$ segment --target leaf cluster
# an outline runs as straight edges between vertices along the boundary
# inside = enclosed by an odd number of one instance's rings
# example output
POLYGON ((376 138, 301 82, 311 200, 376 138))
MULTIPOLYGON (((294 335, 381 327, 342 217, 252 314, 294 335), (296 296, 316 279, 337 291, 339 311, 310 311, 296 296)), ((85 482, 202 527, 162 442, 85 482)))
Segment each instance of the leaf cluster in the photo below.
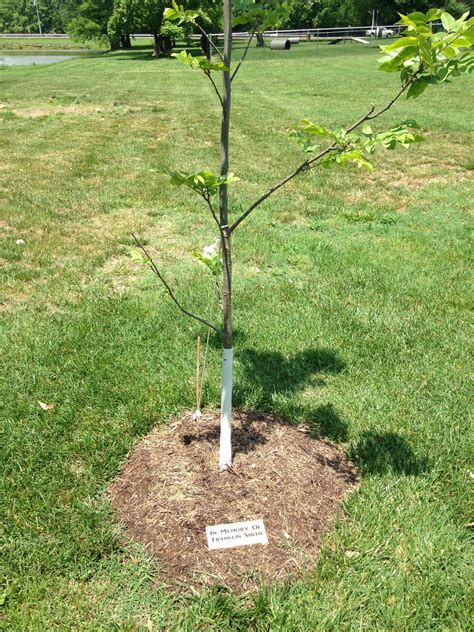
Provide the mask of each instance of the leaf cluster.
POLYGON ((225 175, 217 175, 208 171, 201 171, 191 174, 180 171, 170 171, 167 172, 170 177, 171 184, 178 186, 185 186, 193 190, 202 196, 208 199, 218 193, 220 187, 240 180, 232 172, 225 175))
POLYGON ((197 10, 185 10, 183 5, 179 5, 173 0, 172 1, 172 7, 165 9, 163 13, 163 19, 171 21, 177 21, 179 25, 186 23, 195 23, 196 19, 201 16, 201 12, 197 10))
POLYGON ((399 145, 406 148, 412 143, 423 141, 422 136, 413 131, 420 128, 414 120, 405 121, 398 126, 383 132, 375 133, 369 125, 364 126, 361 134, 346 131, 342 129, 338 130, 330 130, 314 123, 308 119, 303 119, 291 126, 289 135, 308 155, 315 155, 320 149, 320 139, 331 141, 332 144, 318 163, 325 168, 329 168, 335 165, 346 166, 352 164, 369 171, 373 169, 371 155, 379 148, 393 150, 399 145))
POLYGON ((227 66, 223 62, 213 63, 208 60, 205 56, 194 56, 190 54, 185 50, 178 53, 173 53, 171 56, 176 58, 181 64, 188 65, 193 69, 202 70, 205 74, 209 74, 212 71, 218 71, 223 72, 229 70, 227 66))
POLYGON ((474 55, 471 49, 474 42, 474 18, 469 18, 469 12, 465 12, 457 21, 451 14, 439 9, 431 9, 427 13, 415 12, 405 15, 400 14, 400 23, 406 26, 399 39, 389 45, 380 47, 385 54, 380 60, 380 70, 388 72, 399 72, 402 82, 410 82, 406 98, 418 97, 430 84, 439 84, 474 69, 474 55), (433 22, 440 20, 444 29, 434 33, 433 22))

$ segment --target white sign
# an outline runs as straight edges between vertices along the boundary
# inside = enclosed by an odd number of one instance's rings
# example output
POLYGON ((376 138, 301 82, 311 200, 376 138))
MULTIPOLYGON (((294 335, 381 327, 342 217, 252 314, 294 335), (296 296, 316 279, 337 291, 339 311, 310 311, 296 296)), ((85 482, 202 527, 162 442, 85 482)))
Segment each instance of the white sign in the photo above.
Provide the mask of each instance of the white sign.
POLYGON ((254 544, 268 544, 268 541, 263 520, 255 520, 243 522, 222 524, 206 527, 206 533, 209 550, 235 547, 254 544))

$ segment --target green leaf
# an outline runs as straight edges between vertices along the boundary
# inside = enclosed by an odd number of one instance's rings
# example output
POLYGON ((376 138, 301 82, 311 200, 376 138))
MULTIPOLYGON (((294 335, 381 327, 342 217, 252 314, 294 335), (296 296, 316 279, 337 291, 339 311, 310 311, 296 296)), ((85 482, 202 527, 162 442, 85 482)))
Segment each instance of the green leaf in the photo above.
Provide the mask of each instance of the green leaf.
POLYGON ((412 22, 413 22, 418 25, 424 25, 426 21, 426 17, 424 13, 418 12, 413 12, 409 14, 408 14, 407 18, 412 22))
POLYGON ((208 171, 202 171, 190 174, 179 171, 168 171, 171 184, 177 186, 185 186, 195 191, 201 195, 206 197, 210 197, 216 194, 222 185, 227 185, 240 180, 232 173, 221 176, 208 171))
POLYGON ((403 47, 396 55, 393 51, 388 55, 379 59, 378 62, 380 63, 379 70, 387 72, 397 72, 401 71, 409 60, 417 60, 419 57, 419 52, 418 47, 413 46, 403 47))
POLYGON ((471 44, 471 42, 468 38, 464 36, 460 36, 453 40, 451 43, 452 46, 458 48, 470 48, 471 44))
POLYGON ((179 19, 180 19, 180 13, 175 10, 176 9, 170 8, 166 8, 163 13, 163 19, 166 20, 173 21, 179 19))
POLYGON ((428 11, 426 15, 426 22, 430 22, 438 20, 443 12, 442 9, 435 9, 433 8, 428 11))
POLYGON ((379 47, 384 51, 390 51, 394 50, 408 46, 417 46, 417 38, 413 36, 405 37, 400 38, 391 44, 386 46, 379 47))
POLYGON ((454 26, 456 21, 449 13, 445 12, 444 11, 441 15, 441 21, 443 26, 445 30, 449 32, 454 26))
POLYGON ((429 84, 427 80, 423 77, 419 77, 413 81, 409 88, 407 92, 407 99, 412 98, 416 98, 427 88, 429 84))
POLYGON ((201 70, 208 75, 212 71, 221 71, 219 72, 229 71, 229 68, 222 62, 215 63, 209 62, 205 56, 197 56, 195 57, 184 50, 178 53, 173 53, 171 56, 176 58, 180 63, 189 65, 193 70, 201 70))
POLYGON ((442 54, 447 58, 450 59, 454 59, 456 58, 458 54, 456 50, 452 47, 451 46, 447 46, 442 50, 442 54))
POLYGON ((465 38, 469 41, 471 45, 474 44, 474 26, 470 26, 465 32, 464 30, 463 37, 465 38))
POLYGON ((143 253, 139 250, 132 248, 130 248, 128 252, 129 255, 132 260, 133 261, 139 263, 145 263, 147 262, 146 258, 143 253))
POLYGON ((400 13, 399 12, 400 20, 396 23, 399 24, 404 24, 411 28, 412 31, 416 27, 416 23, 413 21, 407 16, 400 13))
POLYGON ((433 63, 432 48, 428 40, 423 37, 419 37, 418 40, 420 56, 424 63, 433 71, 433 63))

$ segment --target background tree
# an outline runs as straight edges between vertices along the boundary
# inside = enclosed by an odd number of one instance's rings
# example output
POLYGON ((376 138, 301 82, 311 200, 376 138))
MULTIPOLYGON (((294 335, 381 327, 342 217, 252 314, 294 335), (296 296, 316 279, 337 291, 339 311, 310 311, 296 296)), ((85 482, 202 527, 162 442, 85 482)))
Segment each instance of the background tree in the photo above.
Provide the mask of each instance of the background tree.
MULTIPOLYGON (((12 32, 38 33, 38 24, 36 10, 32 0, 0 0, 0 32, 12 32)), ((77 13, 81 0, 38 0, 38 6, 41 18, 42 27, 44 32, 64 33, 70 21, 77 13)))
POLYGON ((79 7, 77 16, 72 19, 68 27, 68 31, 73 38, 82 41, 94 40, 98 41, 103 40, 108 41, 112 51, 119 48, 120 44, 120 38, 114 34, 110 35, 108 29, 108 23, 112 15, 114 2, 111 0, 84 0, 79 7))
MULTIPOLYGON (((126 34, 136 31, 151 32, 154 26, 162 24, 161 17, 166 1, 156 0, 37 0, 45 33, 52 32, 71 32, 77 39, 107 39, 117 45, 130 46, 130 41, 126 34)), ((288 7, 288 13, 284 21, 273 24, 277 28, 301 28, 347 26, 364 26, 370 24, 373 10, 378 10, 379 23, 394 23, 398 18, 398 12, 405 14, 414 11, 426 12, 429 8, 429 0, 285 0, 251 0, 255 4, 263 4, 268 8, 288 7)), ((35 8, 31 0, 0 0, 0 32, 37 32, 38 28, 35 8)), ((186 4, 188 9, 202 9, 210 21, 205 25, 210 32, 222 32, 222 2, 218 0, 192 0, 186 4)), ((474 8, 474 0, 445 0, 444 9, 458 18, 465 10, 474 8)), ((161 32, 161 27, 157 33, 164 37, 180 35, 178 31, 161 32)))
POLYGON ((136 30, 136 22, 140 9, 139 4, 139 0, 114 0, 112 13, 107 24, 107 32, 110 39, 116 41, 120 41, 121 48, 131 48, 131 43, 130 34, 136 30))
MULTIPOLYGON (((153 56, 169 55, 176 40, 188 39, 193 30, 192 25, 185 23, 178 26, 168 21, 163 21, 163 13, 167 0, 114 0, 112 13, 108 19, 107 32, 111 41, 120 42, 121 46, 125 48, 131 47, 130 34, 135 32, 150 33, 154 40, 153 56)), ((189 3, 190 7, 196 8, 197 20, 204 23, 212 30, 220 30, 220 14, 216 0, 209 0, 203 1, 195 0, 189 3)))

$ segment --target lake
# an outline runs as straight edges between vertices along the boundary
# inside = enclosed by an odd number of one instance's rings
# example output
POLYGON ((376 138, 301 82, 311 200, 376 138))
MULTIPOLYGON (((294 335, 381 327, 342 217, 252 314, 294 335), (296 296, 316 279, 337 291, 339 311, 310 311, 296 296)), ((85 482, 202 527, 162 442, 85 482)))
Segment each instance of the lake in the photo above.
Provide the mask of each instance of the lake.
POLYGON ((42 51, 6 50, 2 51, 0 48, 0 66, 5 66, 28 65, 37 64, 42 65, 62 62, 79 56, 103 53, 103 51, 42 51))

